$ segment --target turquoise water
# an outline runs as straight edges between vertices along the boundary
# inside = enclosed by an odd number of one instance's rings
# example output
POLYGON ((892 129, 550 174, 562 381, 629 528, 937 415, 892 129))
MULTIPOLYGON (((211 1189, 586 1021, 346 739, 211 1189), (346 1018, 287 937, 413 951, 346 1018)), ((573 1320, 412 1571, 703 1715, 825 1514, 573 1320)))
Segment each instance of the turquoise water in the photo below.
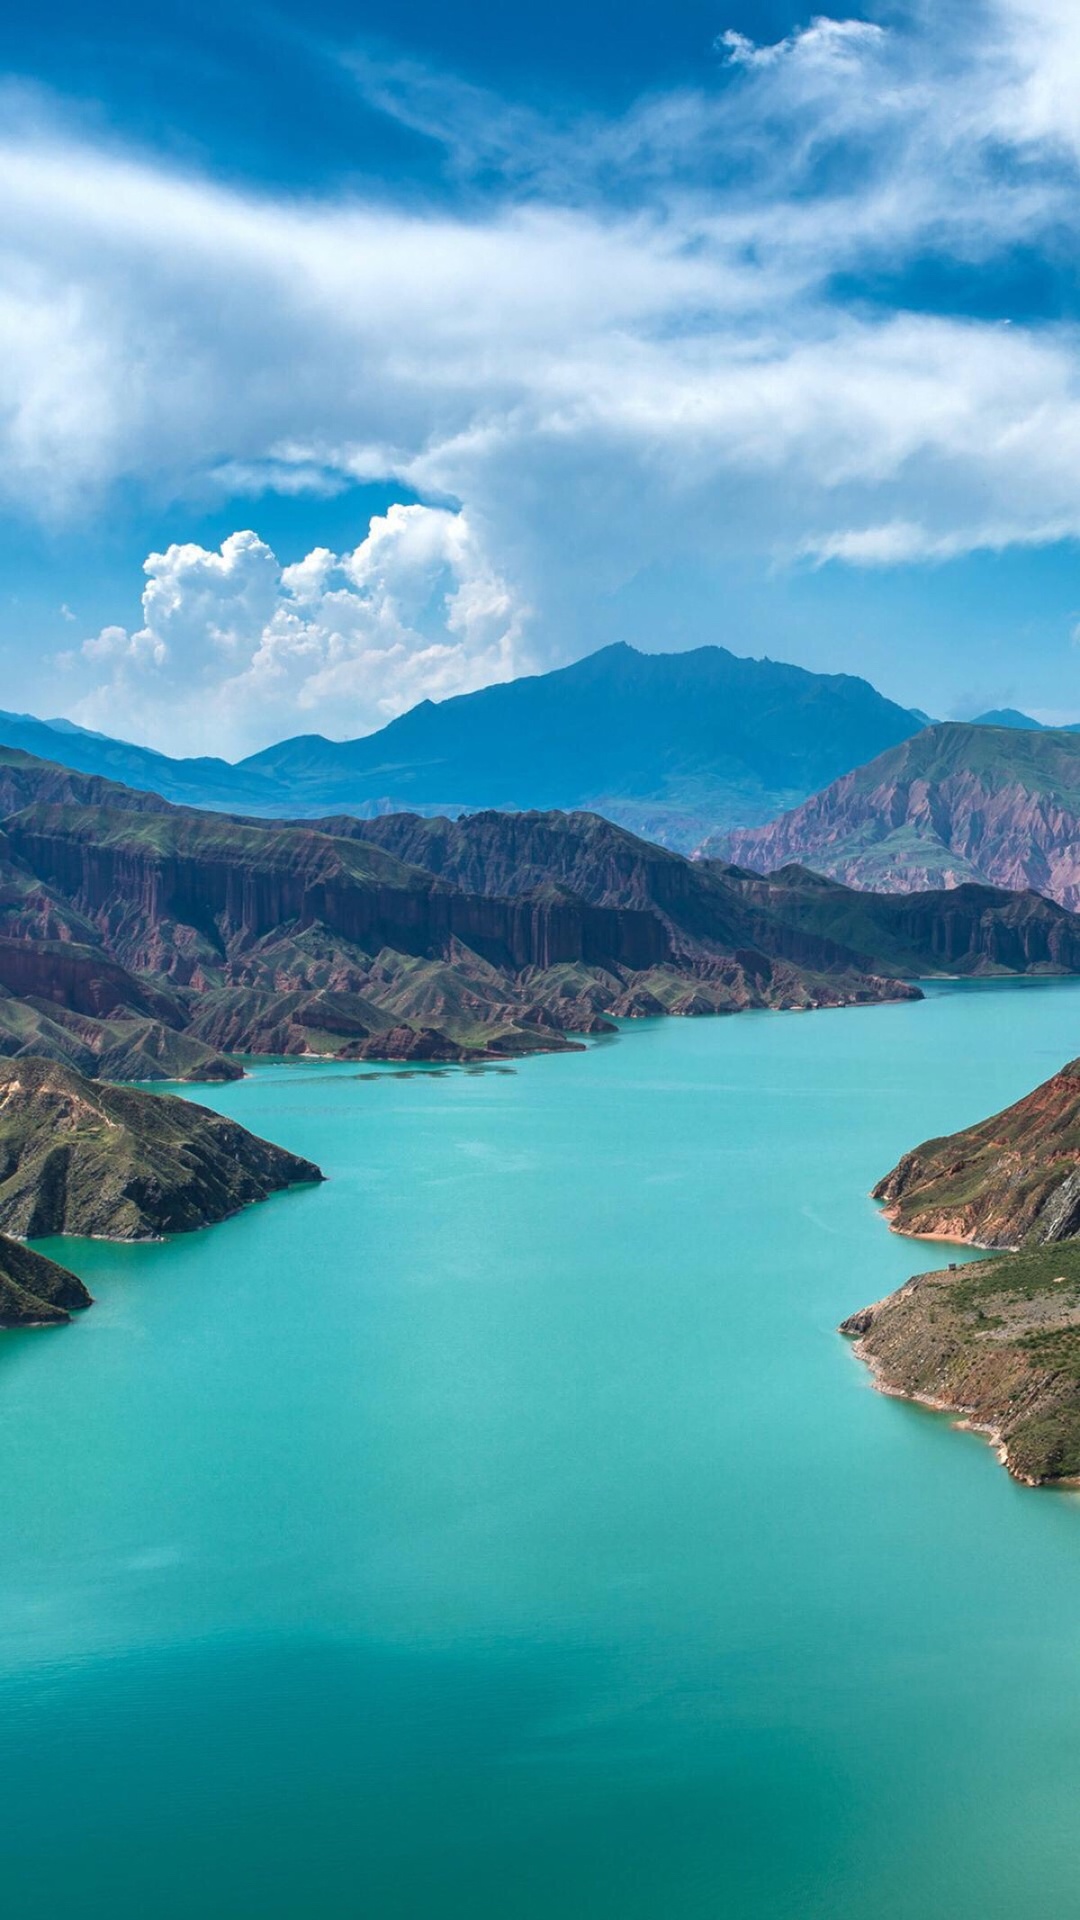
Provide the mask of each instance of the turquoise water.
POLYGON ((1080 1912, 1080 1500, 1015 1488, 980 1439, 870 1391, 835 1322, 930 1261, 885 1230, 865 1191, 906 1146, 1004 1105, 1080 1050, 1080 984, 945 989, 917 1007, 641 1025, 574 1058, 533 1058, 508 1071, 358 1074, 355 1066, 267 1065, 211 1101, 253 1128, 323 1163, 329 1184, 280 1197, 206 1233, 139 1249, 55 1242, 99 1300, 73 1327, 0 1339, 0 1877, 6 1914, 53 1920, 340 1920, 745 1920, 997 1920, 1080 1912))

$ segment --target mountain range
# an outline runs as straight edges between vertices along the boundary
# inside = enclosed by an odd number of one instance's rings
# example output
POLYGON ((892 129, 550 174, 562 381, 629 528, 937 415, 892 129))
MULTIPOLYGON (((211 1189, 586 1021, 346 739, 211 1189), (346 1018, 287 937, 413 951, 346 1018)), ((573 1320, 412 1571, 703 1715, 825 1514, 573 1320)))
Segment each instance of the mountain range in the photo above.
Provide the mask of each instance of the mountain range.
POLYGON ((1073 909, 1080 907, 1080 735, 1070 730, 999 728, 948 723, 927 728, 834 782, 769 825, 711 836, 702 851, 766 872, 797 861, 856 887, 895 891, 953 886, 969 881, 1015 889, 1031 889, 1073 909))
MULTIPOLYGON (((912 993, 831 936, 785 927, 721 870, 650 845, 595 815, 478 815, 461 825, 433 822, 472 850, 457 864, 401 857, 394 849, 393 821, 267 822, 177 807, 157 797, 0 749, 0 1052, 50 1055, 81 1071, 116 1079, 225 1077, 240 1070, 228 1056, 250 1052, 333 1054, 339 1057, 481 1057, 571 1046, 566 1034, 600 1029, 609 1014, 733 1012, 744 1007, 839 1005, 912 993)), ((397 836, 403 848, 426 823, 411 815, 397 836)))
POLYGON ((177 759, 60 722, 0 713, 0 743, 84 772, 152 791, 178 804, 293 819, 340 811, 369 816, 397 810, 452 814, 480 809, 589 809, 682 851, 690 851, 715 828, 762 822, 919 729, 925 717, 889 701, 859 677, 817 674, 775 661, 741 658, 716 645, 676 654, 645 654, 618 643, 562 669, 497 685, 435 704, 426 700, 371 736, 337 743, 316 734, 287 739, 236 764, 213 758, 177 759))
POLYGON ((476 811, 593 811, 659 844, 766 870, 795 862, 870 889, 931 890, 965 880, 1050 893, 1065 905, 1080 905, 1068 842, 1074 834, 1080 728, 1049 729, 1016 709, 994 710, 969 723, 938 723, 882 697, 866 680, 737 656, 719 646, 654 656, 617 643, 567 667, 416 707, 365 739, 335 742, 318 735, 297 735, 235 764, 210 757, 178 759, 59 720, 0 712, 0 742, 61 766, 188 806, 262 818, 379 817, 400 812, 456 817, 476 811))
POLYGON ((813 1008, 919 996, 911 981, 928 974, 1080 972, 1080 917, 1038 896, 973 885, 913 896, 863 894, 795 866, 767 878, 721 861, 688 859, 587 812, 478 813, 457 821, 413 814, 278 823, 178 807, 156 796, 0 749, 0 1055, 50 1057, 81 1073, 116 1080, 231 1078, 247 1053, 467 1061, 576 1046, 573 1035, 604 1030, 612 1016, 710 1014, 756 1008, 813 1008))

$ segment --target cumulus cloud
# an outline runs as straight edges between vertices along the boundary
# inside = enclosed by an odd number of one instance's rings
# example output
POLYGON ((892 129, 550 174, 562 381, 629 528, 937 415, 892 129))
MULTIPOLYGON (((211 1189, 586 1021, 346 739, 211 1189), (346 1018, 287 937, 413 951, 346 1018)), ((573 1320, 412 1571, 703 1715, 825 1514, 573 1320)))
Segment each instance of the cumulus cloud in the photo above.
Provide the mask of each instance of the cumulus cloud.
POLYGON ((135 717, 144 733, 167 740, 171 751, 245 752, 287 732, 324 730, 338 738, 367 732, 423 698, 441 698, 511 677, 529 665, 523 638, 527 610, 489 562, 465 513, 401 503, 372 519, 368 535, 353 551, 338 555, 322 547, 285 566, 253 531, 237 531, 215 551, 184 543, 147 557, 140 630, 108 626, 81 646, 82 672, 106 674, 77 704, 76 717, 92 725, 106 725, 119 708, 135 717))

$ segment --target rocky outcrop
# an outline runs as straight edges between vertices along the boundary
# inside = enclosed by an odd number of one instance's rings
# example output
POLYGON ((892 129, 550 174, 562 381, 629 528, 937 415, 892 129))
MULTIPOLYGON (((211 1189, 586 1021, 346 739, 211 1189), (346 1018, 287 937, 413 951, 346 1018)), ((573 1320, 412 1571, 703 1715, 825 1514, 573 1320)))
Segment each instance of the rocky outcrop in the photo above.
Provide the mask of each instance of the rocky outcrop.
POLYGON ((494 1046, 478 1050, 457 1045, 436 1029, 403 1025, 389 1029, 376 1038, 354 1043, 340 1050, 339 1058, 373 1061, 398 1062, 458 1063, 484 1058, 502 1057, 494 1046))
POLYGON ((28 1238, 60 1234, 95 1235, 128 1240, 192 1230, 223 1218, 290 1185, 322 1179, 318 1167, 255 1136, 221 1116, 186 1100, 100 1084, 52 1061, 31 1058, 0 1062, 0 1229, 28 1238))
POLYGON ((1029 1250, 988 1261, 917 1275, 891 1296, 848 1317, 839 1330, 856 1342, 856 1352, 872 1369, 880 1390, 958 1415, 964 1424, 986 1432, 1013 1476, 1029 1485, 1074 1482, 1080 1477, 1080 1241, 1029 1250))
POLYGON ((400 1062, 411 1061, 445 1063, 463 1061, 476 1055, 449 1040, 446 1035, 432 1028, 404 1026, 389 1029, 376 1039, 354 1042, 341 1049, 338 1058, 400 1062))
POLYGON ((84 1309, 92 1304, 91 1296, 81 1281, 64 1267, 0 1233, 0 1328, 36 1327, 63 1324, 70 1320, 72 1312, 84 1309))
POLYGON ((1039 732, 949 724, 930 728, 840 779, 767 826, 733 831, 708 840, 701 851, 766 873, 796 861, 855 886, 885 891, 951 888, 970 880, 1044 895, 1071 909, 1080 908, 1080 735, 1050 730, 1039 732))
POLYGON ((1058 1242, 1080 1234, 1080 1064, 1077 1060, 1004 1112, 958 1133, 928 1142, 908 1153, 873 1189, 895 1231, 917 1236, 954 1239, 990 1248, 1016 1248, 1027 1242, 1058 1242))

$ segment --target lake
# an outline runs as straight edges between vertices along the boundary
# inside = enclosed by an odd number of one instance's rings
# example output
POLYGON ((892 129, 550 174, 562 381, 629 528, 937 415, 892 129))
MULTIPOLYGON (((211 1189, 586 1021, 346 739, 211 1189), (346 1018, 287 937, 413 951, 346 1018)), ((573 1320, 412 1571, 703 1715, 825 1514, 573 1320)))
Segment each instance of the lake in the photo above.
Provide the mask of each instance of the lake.
POLYGON ((934 1250, 890 1236, 866 1191, 907 1147, 1004 1106, 1080 1052, 1080 982, 936 987, 922 1005, 631 1025, 580 1055, 437 1073, 278 1062, 196 1097, 324 1166, 328 1184, 283 1195, 218 1227, 164 1244, 41 1243, 84 1276, 98 1304, 69 1328, 0 1336, 0 1876, 12 1920, 753 1920, 994 1920, 1077 1911, 1080 1858, 1080 1497, 1017 1488, 980 1438, 874 1392, 835 1324, 935 1260, 934 1250))

